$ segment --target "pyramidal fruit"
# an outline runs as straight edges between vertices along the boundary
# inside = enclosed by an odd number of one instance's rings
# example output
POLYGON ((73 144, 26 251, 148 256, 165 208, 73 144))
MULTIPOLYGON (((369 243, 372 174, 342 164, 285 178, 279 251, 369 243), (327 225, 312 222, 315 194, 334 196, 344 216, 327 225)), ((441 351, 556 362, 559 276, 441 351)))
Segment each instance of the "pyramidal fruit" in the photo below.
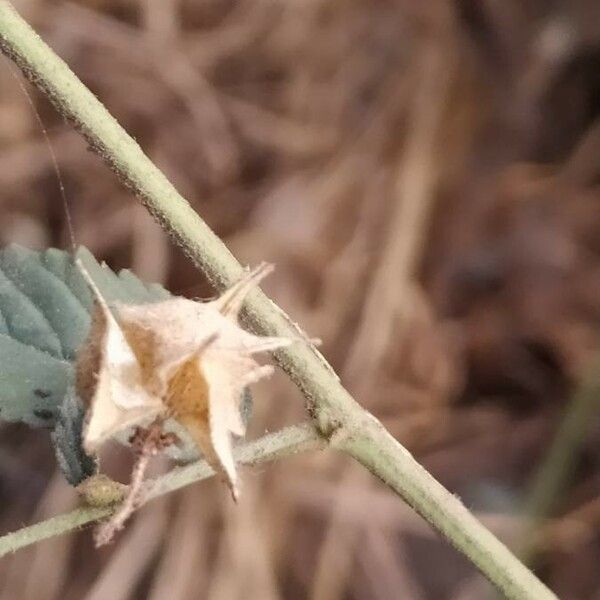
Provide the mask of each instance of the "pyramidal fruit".
POLYGON ((159 419, 173 418, 187 429, 211 466, 225 478, 235 499, 238 494, 237 472, 232 452, 232 435, 243 436, 246 429, 239 411, 239 400, 245 387, 271 374, 274 367, 260 364, 254 359, 256 354, 288 346, 293 340, 285 338, 256 336, 241 328, 238 321, 239 313, 246 296, 273 268, 263 263, 213 301, 198 302, 183 298, 174 298, 151 304, 114 304, 110 308, 81 263, 80 267, 93 293, 95 303, 90 331, 77 356, 76 369, 77 392, 87 407, 83 436, 84 450, 94 455, 105 442, 123 430, 159 419))

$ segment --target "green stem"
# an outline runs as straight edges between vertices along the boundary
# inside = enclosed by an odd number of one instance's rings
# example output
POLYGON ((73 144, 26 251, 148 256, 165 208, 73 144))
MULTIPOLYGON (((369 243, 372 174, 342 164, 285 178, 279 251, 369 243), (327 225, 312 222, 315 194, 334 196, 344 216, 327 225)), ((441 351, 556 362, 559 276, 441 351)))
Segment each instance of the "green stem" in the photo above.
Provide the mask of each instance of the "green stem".
POLYGON ((340 433, 331 440, 333 446, 352 455, 374 474, 398 493, 408 504, 445 537, 458 550, 467 556, 477 567, 508 599, 548 599, 557 597, 537 579, 530 570, 517 560, 507 547, 502 543, 474 517, 457 497, 453 496, 438 482, 374 419, 365 419, 357 432, 348 435, 340 433))
MULTIPOLYGON (((325 448, 326 443, 311 424, 305 424, 286 428, 239 447, 235 452, 237 462, 247 465, 255 465, 305 451, 325 448)), ((110 516, 115 509, 115 505, 111 507, 83 507, 8 534, 0 538, 0 557, 40 541, 71 532, 85 525, 110 516)), ((163 476, 147 483, 148 491, 143 501, 146 502, 195 482, 206 479, 214 475, 212 468, 203 460, 191 465, 175 469, 163 476)))
MULTIPOLYGON (((301 343, 277 352, 276 359, 306 397, 308 410, 322 435, 347 440, 338 447, 366 465, 398 493, 480 569, 484 575, 510 598, 529 599, 555 598, 553 594, 474 518, 463 507, 459 500, 437 483, 379 423, 361 408, 343 387, 331 367, 311 344, 301 343)), ((0 47, 22 70, 26 77, 47 94, 60 113, 71 121, 94 149, 137 196, 192 260, 220 290, 242 276, 242 267, 225 246, 89 90, 77 78, 68 67, 37 35, 6 0, 0 0, 0 47)), ((259 289, 250 295, 246 304, 246 318, 253 329, 259 333, 287 337, 302 335, 296 325, 259 289)))
POLYGON ((537 549, 536 532, 543 521, 552 515, 560 500, 561 494, 568 485, 573 475, 578 456, 592 426, 597 422, 600 406, 600 359, 597 359, 579 385, 569 402, 550 447, 534 478, 524 509, 525 516, 530 523, 526 526, 521 545, 520 558, 528 564, 534 560, 537 549))

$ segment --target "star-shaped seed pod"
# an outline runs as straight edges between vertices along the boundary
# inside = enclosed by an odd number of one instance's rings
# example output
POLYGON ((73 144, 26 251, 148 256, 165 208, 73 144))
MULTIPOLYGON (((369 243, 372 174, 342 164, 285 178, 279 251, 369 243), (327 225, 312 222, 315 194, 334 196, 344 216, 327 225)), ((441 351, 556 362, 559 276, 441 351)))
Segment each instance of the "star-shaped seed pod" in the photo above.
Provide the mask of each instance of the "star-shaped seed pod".
POLYGON ((77 391, 87 407, 83 436, 84 449, 89 453, 96 453, 104 442, 123 430, 159 419, 174 418, 187 429, 211 466, 225 477, 235 498, 238 494, 236 469, 232 451, 232 435, 243 436, 246 429, 239 412, 239 400, 245 387, 271 374, 274 367, 257 363, 253 355, 289 345, 293 341, 286 338, 256 336, 242 329, 237 320, 244 298, 272 268, 264 264, 248 274, 218 298, 208 302, 197 302, 183 298, 175 298, 152 304, 134 305, 116 304, 110 309, 86 271, 82 269, 94 294, 95 306, 90 332, 78 355, 77 366, 77 391))

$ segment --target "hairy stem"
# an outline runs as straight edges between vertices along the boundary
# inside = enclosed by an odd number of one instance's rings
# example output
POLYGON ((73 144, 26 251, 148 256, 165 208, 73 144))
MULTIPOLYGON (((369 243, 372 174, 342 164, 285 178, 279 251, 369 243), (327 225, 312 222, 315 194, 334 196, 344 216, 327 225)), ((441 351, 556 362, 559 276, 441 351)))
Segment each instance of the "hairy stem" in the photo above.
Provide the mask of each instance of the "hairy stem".
MULTIPOLYGON (((238 463, 251 466, 309 450, 318 450, 326 447, 326 442, 310 423, 286 428, 239 447, 234 452, 238 463)), ((0 557, 13 552, 42 540, 69 533, 95 521, 109 517, 119 510, 120 504, 107 507, 83 507, 8 534, 0 538, 0 557)), ((215 474, 212 468, 203 460, 188 466, 178 468, 161 477, 146 483, 143 503, 201 480, 207 479, 215 474)))
MULTIPOLYGON (((379 423, 361 408, 344 388, 333 370, 312 345, 304 342, 276 352, 275 357, 306 397, 308 410, 322 435, 335 440, 338 448, 358 459, 399 494, 481 570, 509 598, 530 599, 554 598, 553 594, 474 518, 468 513, 459 500, 437 483, 379 423)), ((243 269, 226 247, 90 91, 77 78, 68 67, 37 35, 5 0, 0 0, 0 46, 4 53, 15 61, 29 80, 46 93, 61 114, 70 120, 125 185, 133 191, 176 242, 217 288, 223 289, 242 277, 243 269)), ((246 303, 246 319, 253 329, 262 334, 286 337, 302 335, 297 326, 269 299, 258 289, 250 294, 246 303)))

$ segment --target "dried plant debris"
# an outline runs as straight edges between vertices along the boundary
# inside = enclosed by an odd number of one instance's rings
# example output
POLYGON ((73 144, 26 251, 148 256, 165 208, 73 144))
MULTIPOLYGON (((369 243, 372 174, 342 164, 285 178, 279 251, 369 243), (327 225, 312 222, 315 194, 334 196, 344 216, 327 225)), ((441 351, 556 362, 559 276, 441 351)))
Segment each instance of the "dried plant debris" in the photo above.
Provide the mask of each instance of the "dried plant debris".
POLYGON ((83 446, 88 453, 95 454, 107 440, 134 426, 142 427, 161 419, 173 418, 186 428, 209 463, 227 482, 234 497, 238 497, 238 482, 232 450, 232 435, 244 436, 245 426, 240 414, 239 403, 247 386, 271 374, 274 367, 256 363, 255 354, 287 346, 293 340, 276 337, 260 337, 243 330, 238 323, 238 315, 245 297, 271 269, 264 264, 248 274, 216 300, 202 303, 182 298, 173 298, 153 304, 114 304, 111 310, 95 283, 81 265, 94 296, 95 305, 89 335, 79 352, 76 365, 76 389, 87 408, 83 434, 83 446))
MULTIPOLYGON (((173 433, 164 433, 162 429, 163 423, 162 418, 158 418, 147 428, 137 426, 130 439, 132 447, 136 453, 137 459, 133 467, 130 483, 118 508, 109 519, 98 526, 93 534, 96 547, 102 546, 111 542, 115 536, 124 526, 128 519, 144 500, 144 476, 151 458, 177 441, 173 433)), ((91 489, 106 491, 115 489, 105 484, 100 486, 96 484, 85 489, 88 494, 91 489)), ((105 492, 103 500, 110 499, 110 495, 105 492)), ((118 486, 115 491, 119 492, 118 486)))

